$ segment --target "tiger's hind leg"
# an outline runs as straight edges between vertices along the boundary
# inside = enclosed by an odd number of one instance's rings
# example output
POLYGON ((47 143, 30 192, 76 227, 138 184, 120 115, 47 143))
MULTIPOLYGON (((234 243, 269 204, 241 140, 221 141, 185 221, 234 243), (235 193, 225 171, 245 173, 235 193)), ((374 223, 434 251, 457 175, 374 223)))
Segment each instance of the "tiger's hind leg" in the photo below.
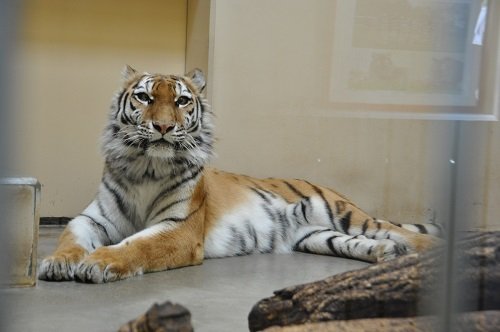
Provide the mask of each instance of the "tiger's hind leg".
POLYGON ((376 219, 370 216, 349 201, 341 200, 334 196, 333 197, 326 191, 317 191, 319 194, 304 198, 294 204, 290 204, 286 209, 286 213, 288 217, 295 221, 298 226, 307 225, 311 225, 322 226, 342 234, 352 236, 360 235, 372 240, 391 240, 401 247, 405 247, 408 252, 421 252, 441 244, 440 239, 429 234, 423 234, 415 232, 388 222, 376 219))
POLYGON ((294 240, 293 250, 302 252, 329 255, 339 257, 351 258, 371 262, 376 262, 389 260, 407 253, 407 248, 406 246, 387 239, 383 239, 379 240, 369 239, 362 235, 347 235, 322 226, 303 226, 298 228, 294 240))

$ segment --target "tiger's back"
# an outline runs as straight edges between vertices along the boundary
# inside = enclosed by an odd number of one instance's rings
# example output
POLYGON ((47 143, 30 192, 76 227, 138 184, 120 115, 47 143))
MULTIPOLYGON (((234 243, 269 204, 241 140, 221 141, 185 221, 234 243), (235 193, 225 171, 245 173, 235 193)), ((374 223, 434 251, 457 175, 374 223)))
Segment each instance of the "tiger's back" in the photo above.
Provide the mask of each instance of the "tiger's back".
MULTIPOLYGON (((303 236, 311 237, 311 233, 324 233, 322 237, 314 246, 328 246, 327 242, 332 238, 339 237, 339 233, 346 236, 345 241, 352 240, 351 236, 370 237, 381 240, 388 239, 401 239, 406 236, 409 240, 401 241, 401 251, 419 250, 428 245, 426 239, 435 240, 430 237, 409 231, 390 223, 369 216, 344 196, 330 189, 313 184, 304 180, 271 178, 265 179, 258 179, 243 175, 235 174, 213 169, 207 169, 204 176, 207 195, 207 214, 205 236, 205 257, 219 257, 271 252, 284 253, 299 249, 297 245, 303 236), (330 231, 328 238, 324 235, 330 231)), ((438 235, 440 231, 439 225, 423 224, 421 229, 426 233, 438 235)), ((390 252, 387 257, 375 256, 364 260, 375 261, 392 257, 390 252)), ((351 257, 347 249, 341 256, 351 257)), ((301 251, 315 252, 304 247, 301 251)), ((339 253, 328 252, 338 256, 339 253)))

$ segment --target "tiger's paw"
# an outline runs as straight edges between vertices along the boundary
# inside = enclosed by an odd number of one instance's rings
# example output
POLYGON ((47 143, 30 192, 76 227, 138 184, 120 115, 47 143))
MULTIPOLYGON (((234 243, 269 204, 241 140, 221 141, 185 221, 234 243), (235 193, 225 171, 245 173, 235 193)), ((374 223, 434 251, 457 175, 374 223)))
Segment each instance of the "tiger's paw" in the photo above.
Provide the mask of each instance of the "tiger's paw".
POLYGON ((101 247, 83 260, 76 269, 75 274, 75 280, 88 283, 105 283, 125 279, 135 275, 142 274, 141 270, 136 270, 132 269, 130 263, 125 259, 125 255, 121 254, 119 249, 106 247, 101 247))
POLYGON ((61 253, 57 253, 42 260, 38 270, 38 279, 48 281, 67 281, 74 280, 75 272, 78 265, 87 253, 83 248, 73 248, 72 250, 61 253))
POLYGON ((384 239, 377 242, 379 242, 374 249, 375 252, 376 262, 380 262, 387 261, 406 254, 410 252, 407 246, 403 244, 395 242, 391 240, 384 239))

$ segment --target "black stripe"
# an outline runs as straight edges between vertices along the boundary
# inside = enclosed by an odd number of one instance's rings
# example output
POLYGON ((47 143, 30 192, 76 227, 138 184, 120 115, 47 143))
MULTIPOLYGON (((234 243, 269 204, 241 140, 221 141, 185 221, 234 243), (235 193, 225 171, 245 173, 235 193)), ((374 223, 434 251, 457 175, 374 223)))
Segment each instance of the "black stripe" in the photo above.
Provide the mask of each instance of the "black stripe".
POLYGON ((328 215, 329 221, 332 225, 334 230, 337 230, 337 228, 335 224, 334 219, 333 213, 329 204, 320 188, 306 181, 314 190, 321 198, 323 202, 328 215))
POLYGON ((191 133, 197 130, 198 130, 200 123, 201 115, 202 114, 198 112, 199 104, 200 104, 198 100, 199 99, 195 99, 196 104, 193 104, 194 109, 193 110, 191 122, 189 126, 186 130, 189 133, 191 133))
POLYGON ((276 241, 276 231, 274 228, 271 233, 271 236, 269 246, 269 251, 272 252, 274 250, 276 241))
POLYGON ((315 230, 310 232, 305 235, 294 244, 293 250, 296 251, 298 250, 301 243, 310 237, 315 234, 324 233, 322 232, 332 231, 329 229, 322 229, 320 230, 315 230))
POLYGON ((364 235, 366 232, 368 228, 368 223, 370 220, 371 219, 367 219, 363 222, 362 229, 362 234, 364 235))
POLYGON ((175 190, 181 186, 194 179, 204 170, 204 167, 200 167, 197 169, 188 176, 182 179, 176 183, 168 187, 159 193, 149 206, 147 215, 149 215, 160 199, 162 199, 166 194, 175 190))
POLYGON ((335 256, 342 256, 342 254, 337 251, 334 246, 333 241, 334 239, 338 237, 339 236, 333 236, 329 238, 326 241, 329 248, 335 256))
POLYGON ((179 222, 183 222, 187 220, 187 217, 171 217, 164 219, 159 222, 160 223, 166 222, 170 222, 170 221, 178 223, 179 222))
POLYGON ((254 250, 258 250, 258 239, 257 234, 254 227, 250 224, 250 220, 249 222, 247 219, 246 224, 247 231, 253 240, 254 244, 254 250))
MULTIPOLYGON (((114 225, 109 217, 106 213, 103 206, 102 207, 102 202, 98 199, 96 199, 96 200, 100 215, 111 225, 115 226, 114 225)), ((114 227, 115 231, 120 234, 121 237, 123 238, 127 237, 115 227, 114 227)))
POLYGON ((268 248, 262 248, 261 250, 260 248, 258 252, 261 253, 271 253, 272 251, 272 249, 268 248))
POLYGON ((351 221, 352 211, 348 211, 339 221, 340 225, 341 225, 342 229, 345 234, 349 234, 349 229, 351 225, 351 221))
POLYGON ((418 229, 419 233, 426 234, 428 233, 427 230, 424 225, 418 224, 412 224, 418 229))
POLYGON ((125 218, 129 218, 129 211, 125 203, 124 202, 123 197, 114 189, 111 186, 105 178, 104 179, 103 177, 102 182, 107 190, 111 193, 121 213, 125 218))
POLYGON ((390 221, 389 220, 390 223, 396 226, 401 227, 403 226, 399 223, 397 223, 390 221))
POLYGON ((297 210, 299 207, 299 205, 301 206, 301 204, 298 204, 296 204, 294 208, 292 213, 296 221, 298 218, 297 210))
POLYGON ((194 122, 194 126, 190 125, 192 126, 186 129, 187 133, 191 134, 192 133, 197 131, 199 127, 199 123, 200 122, 196 121, 194 122))
POLYGON ((132 120, 131 119, 128 115, 124 110, 121 111, 121 115, 120 119, 121 123, 126 125, 129 124, 133 124, 132 120))
POLYGON ((122 100, 122 105, 123 105, 121 109, 122 118, 122 122, 130 124, 132 124, 132 120, 131 119, 126 112, 126 101, 130 94, 129 92, 128 92, 124 94, 122 100))
POLYGON ((135 111, 136 109, 136 108, 133 104, 131 99, 129 102, 129 106, 132 111, 135 111))
POLYGON ((185 217, 174 217, 166 218, 162 220, 159 222, 157 223, 172 221, 177 223, 178 222, 182 222, 186 221, 200 210, 204 204, 206 197, 207 196, 204 196, 202 201, 199 206, 185 217))
POLYGON ((268 190, 265 189, 257 183, 251 180, 249 180, 258 190, 267 194, 273 198, 276 198, 276 195, 272 192, 268 190))
POLYGON ((261 192, 261 190, 248 186, 250 187, 247 187, 251 190, 264 200, 266 203, 271 204, 271 203, 270 199, 261 192))
POLYGON ((87 218, 92 222, 105 234, 108 239, 110 239, 109 235, 106 229, 102 224, 98 222, 93 218, 83 213, 79 215, 87 218))
POLYGON ((180 203, 183 202, 187 201, 191 199, 191 197, 187 197, 189 198, 185 198, 177 200, 173 202, 172 202, 166 206, 161 209, 161 210, 156 213, 154 217, 150 218, 149 217, 146 219, 150 220, 153 220, 161 214, 169 209, 175 205, 180 203))
POLYGON ((109 174, 109 177, 110 175, 112 181, 124 192, 127 193, 128 189, 128 186, 122 181, 122 177, 121 174, 117 174, 117 172, 110 166, 108 162, 106 162, 106 171, 107 171, 104 175, 104 176, 109 174))
POLYGON ((288 182, 287 181, 283 181, 284 184, 294 193, 302 199, 306 198, 308 197, 301 192, 294 186, 288 182))
POLYGON ((261 185, 249 178, 247 180, 251 183, 257 188, 262 191, 267 193, 273 197, 273 198, 277 196, 276 195, 270 191, 263 188, 261 185))
POLYGON ((287 216, 283 213, 278 212, 278 220, 281 227, 281 235, 280 233, 281 239, 286 240, 288 235, 287 232, 287 230, 289 227, 290 226, 289 221, 286 217, 287 216))
POLYGON ((122 101, 123 95, 124 95, 126 91, 125 89, 123 90, 119 93, 119 95, 117 99, 117 106, 116 104, 117 113, 120 109, 120 106, 122 101))
POLYGON ((301 207, 301 211, 303 215, 304 219, 307 222, 305 223, 309 223, 309 222, 306 215, 306 204, 303 199, 300 203, 301 207))
POLYGON ((301 252, 309 254, 316 254, 316 253, 310 250, 307 246, 308 245, 304 245, 302 249, 300 249, 300 253, 301 252))
POLYGON ((105 211, 103 206, 102 205, 101 201, 98 198, 97 203, 99 210, 100 213, 106 221, 110 222, 110 220, 105 211))
MULTIPOLYGON (((231 233, 231 242, 238 242, 237 236, 238 238, 238 232, 234 226, 231 226, 229 229, 229 230, 231 233)), ((241 247, 240 250, 238 251, 241 251, 241 247)), ((233 244, 230 245, 233 246, 233 244)))
POLYGON ((271 221, 275 221, 276 219, 276 217, 272 210, 269 206, 265 204, 261 204, 262 209, 263 209, 268 216, 271 221))
POLYGON ((109 126, 109 130, 111 130, 114 137, 115 136, 116 136, 120 130, 120 127, 118 125, 114 124, 113 124, 109 126))
POLYGON ((230 229, 232 241, 231 241, 235 246, 239 246, 238 252, 236 254, 237 256, 242 254, 245 253, 246 247, 246 243, 244 238, 237 230, 233 225, 230 229))
POLYGON ((250 252, 247 250, 247 246, 245 238, 243 234, 239 233, 236 235, 238 236, 238 240, 240 248, 240 252, 243 256, 243 254, 247 254, 250 252))

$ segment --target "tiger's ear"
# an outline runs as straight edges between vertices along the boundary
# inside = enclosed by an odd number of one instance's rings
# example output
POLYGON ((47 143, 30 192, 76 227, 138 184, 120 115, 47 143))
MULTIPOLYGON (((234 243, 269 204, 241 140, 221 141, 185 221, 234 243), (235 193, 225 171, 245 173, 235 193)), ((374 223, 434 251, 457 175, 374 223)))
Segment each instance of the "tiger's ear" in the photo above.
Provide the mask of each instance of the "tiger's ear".
POLYGON ((127 81, 135 77, 138 73, 135 69, 128 65, 127 65, 123 68, 122 73, 122 77, 124 81, 127 81))
POLYGON ((205 77, 203 73, 200 69, 196 68, 186 74, 185 76, 191 79, 192 83, 196 86, 199 92, 203 92, 204 89, 206 84, 205 77))

